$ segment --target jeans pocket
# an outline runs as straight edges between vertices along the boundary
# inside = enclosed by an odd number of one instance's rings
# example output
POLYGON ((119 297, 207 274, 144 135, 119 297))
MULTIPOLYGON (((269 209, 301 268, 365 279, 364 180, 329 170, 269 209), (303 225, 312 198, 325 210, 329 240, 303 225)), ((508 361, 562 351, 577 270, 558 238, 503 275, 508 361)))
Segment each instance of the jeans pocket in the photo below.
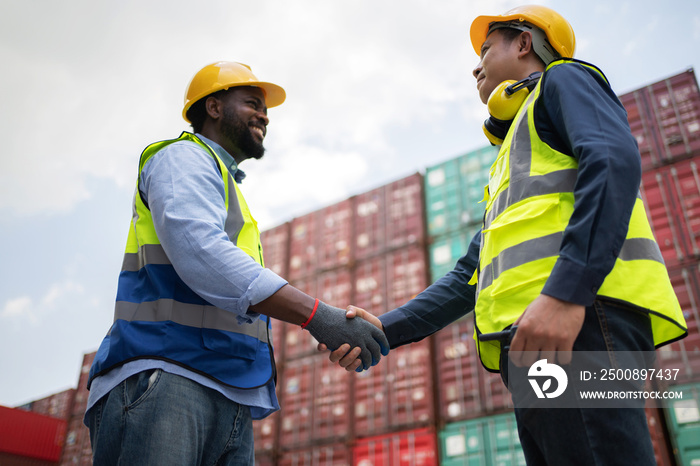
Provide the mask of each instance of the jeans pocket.
POLYGON ((128 378, 124 381, 125 389, 124 394, 125 398, 124 403, 126 410, 133 409, 143 402, 156 388, 161 378, 162 373, 162 369, 154 369, 141 372, 128 378))

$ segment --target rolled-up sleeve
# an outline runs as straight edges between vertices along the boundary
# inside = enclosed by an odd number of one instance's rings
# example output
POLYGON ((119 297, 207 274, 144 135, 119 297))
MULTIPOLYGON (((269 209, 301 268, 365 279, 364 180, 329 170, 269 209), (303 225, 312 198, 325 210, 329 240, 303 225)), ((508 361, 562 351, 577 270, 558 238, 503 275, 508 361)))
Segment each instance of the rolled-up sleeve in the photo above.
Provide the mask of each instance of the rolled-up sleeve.
POLYGON ((226 221, 225 188, 221 175, 213 158, 195 144, 188 142, 178 142, 168 146, 153 156, 143 168, 139 182, 139 189, 151 212, 156 232, 163 248, 175 270, 187 286, 212 305, 237 314, 239 322, 253 322, 259 315, 249 311, 249 307, 267 299, 288 282, 270 270, 264 268, 229 240, 224 228, 226 221))

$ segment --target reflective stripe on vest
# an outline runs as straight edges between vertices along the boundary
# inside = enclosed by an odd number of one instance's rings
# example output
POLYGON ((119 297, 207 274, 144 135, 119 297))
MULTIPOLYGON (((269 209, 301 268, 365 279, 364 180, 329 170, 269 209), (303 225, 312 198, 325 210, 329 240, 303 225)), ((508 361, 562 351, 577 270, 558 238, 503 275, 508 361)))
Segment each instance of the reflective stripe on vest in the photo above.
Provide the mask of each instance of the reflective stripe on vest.
MULTIPOLYGON (((540 139, 535 129, 533 110, 547 71, 519 111, 491 169, 482 234, 475 312, 475 335, 500 331, 511 325, 540 293, 558 258, 564 231, 573 212, 574 198, 573 194, 578 172, 578 164, 575 158, 554 150, 540 139)), ((654 239, 641 198, 638 196, 631 215, 627 237, 620 250, 614 266, 599 290, 593 290, 597 295, 628 303, 648 311, 651 317, 655 346, 659 346, 682 337, 687 333, 683 316, 665 267, 658 245, 654 239)), ((499 370, 500 346, 498 342, 480 342, 476 341, 482 363, 489 370, 499 370)), ((570 61, 557 61, 548 67, 557 66, 570 61)), ((595 67, 582 63, 602 75, 595 67)))
MULTIPOLYGON (((176 272, 159 241, 148 206, 141 199, 137 184, 137 189, 134 197, 133 216, 118 286, 114 325, 98 350, 90 375, 90 380, 125 362, 141 358, 167 360, 231 386, 241 388, 254 388, 267 384, 275 375, 273 352, 270 337, 270 319, 262 315, 251 324, 239 324, 236 314, 216 307, 207 302, 185 284, 176 272)), ((194 135, 183 132, 179 138, 150 145, 142 154, 139 166, 139 176, 146 162, 160 150, 173 143, 188 141, 197 145, 215 160, 223 179, 227 214, 224 229, 229 239, 261 265, 264 265, 259 230, 237 185, 226 167, 212 149, 194 135)))

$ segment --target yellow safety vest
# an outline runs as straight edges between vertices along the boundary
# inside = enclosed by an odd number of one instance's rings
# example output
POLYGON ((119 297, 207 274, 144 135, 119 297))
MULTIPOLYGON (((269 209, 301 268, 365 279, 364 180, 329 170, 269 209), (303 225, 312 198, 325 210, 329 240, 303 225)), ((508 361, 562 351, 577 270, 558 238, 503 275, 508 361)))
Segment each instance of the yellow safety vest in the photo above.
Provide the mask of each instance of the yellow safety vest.
MULTIPOLYGON (((187 286, 178 275, 162 247, 155 229, 150 209, 142 199, 138 187, 134 196, 133 216, 118 285, 114 324, 98 349, 89 377, 89 384, 96 377, 124 363, 138 359, 161 359, 177 364, 231 386, 245 389, 263 386, 270 382, 276 374, 272 343, 270 339, 270 318, 262 315, 252 323, 239 323, 234 313, 216 307, 207 302, 187 286)), ((139 166, 139 175, 148 160, 160 150, 173 143, 188 141, 198 145, 216 161, 224 183, 227 214, 224 228, 230 240, 260 264, 264 265, 259 230, 237 185, 227 168, 212 149, 193 134, 183 132, 179 138, 155 143, 147 147, 142 154, 139 166)))
MULTIPOLYGON (((574 208, 574 187, 578 173, 578 161, 573 157, 557 151, 542 141, 535 128, 534 109, 542 84, 541 79, 517 114, 492 167, 486 197, 486 211, 483 224, 475 312, 475 337, 482 364, 490 371, 499 371, 500 345, 498 341, 479 342, 478 334, 502 331, 514 323, 527 307, 541 292, 559 256, 561 241, 574 208)), ((638 197, 634 206, 626 239, 613 268, 597 292, 597 296, 628 303, 648 311, 651 318, 655 347, 687 336, 687 328, 658 246, 653 235, 642 200, 638 197)), ((544 74, 553 67, 573 61, 563 60, 550 64, 544 74)), ((596 67, 578 62, 603 75, 596 67)))

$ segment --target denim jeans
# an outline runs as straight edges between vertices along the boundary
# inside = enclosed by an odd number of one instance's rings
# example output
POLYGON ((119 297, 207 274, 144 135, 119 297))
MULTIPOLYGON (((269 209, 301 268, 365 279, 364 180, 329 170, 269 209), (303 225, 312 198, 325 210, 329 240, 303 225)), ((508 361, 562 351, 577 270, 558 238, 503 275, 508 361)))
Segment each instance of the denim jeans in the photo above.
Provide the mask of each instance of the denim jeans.
POLYGON ((186 378, 171 374, 158 369, 139 373, 125 380, 94 405, 87 416, 95 465, 184 465, 254 465, 254 452, 252 422, 249 408, 232 401, 215 391, 200 385, 186 378))
MULTIPOLYGON (((519 408, 516 400, 515 413, 520 440, 528 465, 632 465, 639 466, 656 464, 642 400, 636 408, 519 408)), ((587 307, 583 327, 574 344, 574 351, 585 351, 608 352, 614 361, 614 351, 641 352, 654 352, 654 347, 650 320, 647 314, 622 304, 597 300, 592 306, 587 307)), ((508 379, 508 354, 501 354, 501 374, 506 386, 508 379)))

